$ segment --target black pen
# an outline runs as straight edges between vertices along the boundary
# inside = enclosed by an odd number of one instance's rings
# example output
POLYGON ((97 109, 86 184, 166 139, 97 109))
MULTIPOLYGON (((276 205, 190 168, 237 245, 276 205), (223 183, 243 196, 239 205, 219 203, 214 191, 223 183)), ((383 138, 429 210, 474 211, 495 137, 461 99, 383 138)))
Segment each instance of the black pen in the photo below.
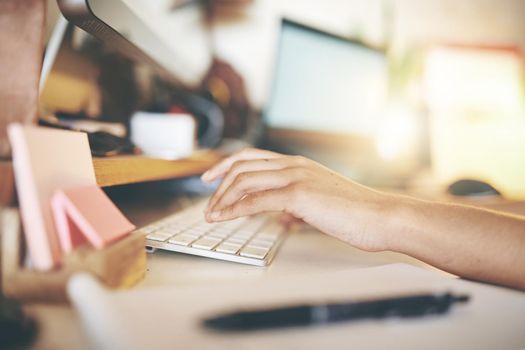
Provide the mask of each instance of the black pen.
POLYGON ((366 319, 381 319, 391 317, 399 317, 404 318, 446 313, 454 303, 466 303, 469 299, 469 295, 454 295, 450 293, 442 294, 425 294, 400 297, 361 301, 357 302, 310 305, 301 305, 278 308, 235 312, 204 320, 204 326, 211 329, 221 331, 244 331, 264 329, 318 325, 339 322, 366 319))

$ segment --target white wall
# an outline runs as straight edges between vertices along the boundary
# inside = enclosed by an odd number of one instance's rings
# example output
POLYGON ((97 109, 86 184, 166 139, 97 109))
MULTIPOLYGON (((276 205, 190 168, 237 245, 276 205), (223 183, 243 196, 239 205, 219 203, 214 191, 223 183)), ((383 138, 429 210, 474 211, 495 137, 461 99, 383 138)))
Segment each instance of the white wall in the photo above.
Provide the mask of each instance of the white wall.
POLYGON ((480 44, 519 45, 525 49, 525 1, 520 0, 398 0, 393 0, 395 4, 396 22, 394 30, 396 39, 400 40, 421 42, 430 41, 441 41, 480 44))

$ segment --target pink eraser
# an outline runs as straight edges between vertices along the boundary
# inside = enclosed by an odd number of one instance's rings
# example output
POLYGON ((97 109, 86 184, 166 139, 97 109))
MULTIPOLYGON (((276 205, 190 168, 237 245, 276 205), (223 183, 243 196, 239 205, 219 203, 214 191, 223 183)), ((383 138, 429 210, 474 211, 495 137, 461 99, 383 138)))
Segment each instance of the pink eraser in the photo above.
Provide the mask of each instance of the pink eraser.
POLYGON ((91 185, 63 190, 58 190, 52 200, 52 205, 57 229, 62 248, 65 252, 69 252, 79 245, 83 243, 74 230, 75 228, 95 247, 99 249, 104 247, 134 230, 135 228, 99 187, 95 185, 91 185))

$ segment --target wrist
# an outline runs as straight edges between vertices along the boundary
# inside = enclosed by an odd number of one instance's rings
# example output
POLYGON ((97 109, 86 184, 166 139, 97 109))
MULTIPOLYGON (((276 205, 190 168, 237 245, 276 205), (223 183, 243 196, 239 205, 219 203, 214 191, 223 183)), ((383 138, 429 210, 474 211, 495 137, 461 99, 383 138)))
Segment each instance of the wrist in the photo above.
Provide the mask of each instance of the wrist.
POLYGON ((352 200, 353 208, 350 215, 357 228, 357 236, 344 239, 353 245, 368 251, 393 251, 400 252, 405 245, 401 240, 406 240, 407 222, 412 215, 412 206, 409 202, 410 198, 389 193, 373 190, 366 195, 367 201, 356 203, 352 200))
POLYGON ((386 217, 384 230, 386 250, 407 254, 410 250, 410 243, 414 241, 414 236, 416 233, 415 224, 418 220, 418 216, 417 205, 415 205, 415 199, 409 197, 398 195, 388 195, 388 199, 385 201, 386 211, 386 217))

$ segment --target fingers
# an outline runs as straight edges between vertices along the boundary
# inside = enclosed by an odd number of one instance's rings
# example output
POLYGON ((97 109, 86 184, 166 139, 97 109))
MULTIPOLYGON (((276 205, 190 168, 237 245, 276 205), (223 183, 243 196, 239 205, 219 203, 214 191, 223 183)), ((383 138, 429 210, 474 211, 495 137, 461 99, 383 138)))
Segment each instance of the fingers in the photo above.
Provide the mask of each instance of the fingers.
POLYGON ((221 161, 221 162, 210 169, 201 176, 202 181, 207 182, 211 182, 220 177, 224 175, 231 167, 235 162, 243 160, 268 159, 273 159, 278 158, 283 156, 281 154, 269 151, 256 149, 252 148, 247 148, 243 150, 221 161))
POLYGON ((287 162, 285 158, 278 158, 276 159, 263 159, 253 160, 237 161, 233 163, 218 188, 210 199, 206 210, 208 211, 216 205, 217 201, 236 179, 241 174, 248 172, 278 170, 287 167, 287 162))
POLYGON ((231 205, 240 200, 245 196, 252 193, 282 188, 287 186, 300 178, 301 174, 301 170, 297 168, 286 168, 288 169, 247 172, 242 173, 235 177, 234 181, 223 191, 222 195, 218 196, 214 205, 210 207, 209 212, 219 211, 231 205))
POLYGON ((290 186, 288 186, 283 188, 258 192, 246 195, 243 199, 234 203, 234 204, 219 211, 212 212, 208 218, 209 222, 217 222, 229 220, 244 216, 248 216, 270 211, 288 211, 290 208, 290 186))

